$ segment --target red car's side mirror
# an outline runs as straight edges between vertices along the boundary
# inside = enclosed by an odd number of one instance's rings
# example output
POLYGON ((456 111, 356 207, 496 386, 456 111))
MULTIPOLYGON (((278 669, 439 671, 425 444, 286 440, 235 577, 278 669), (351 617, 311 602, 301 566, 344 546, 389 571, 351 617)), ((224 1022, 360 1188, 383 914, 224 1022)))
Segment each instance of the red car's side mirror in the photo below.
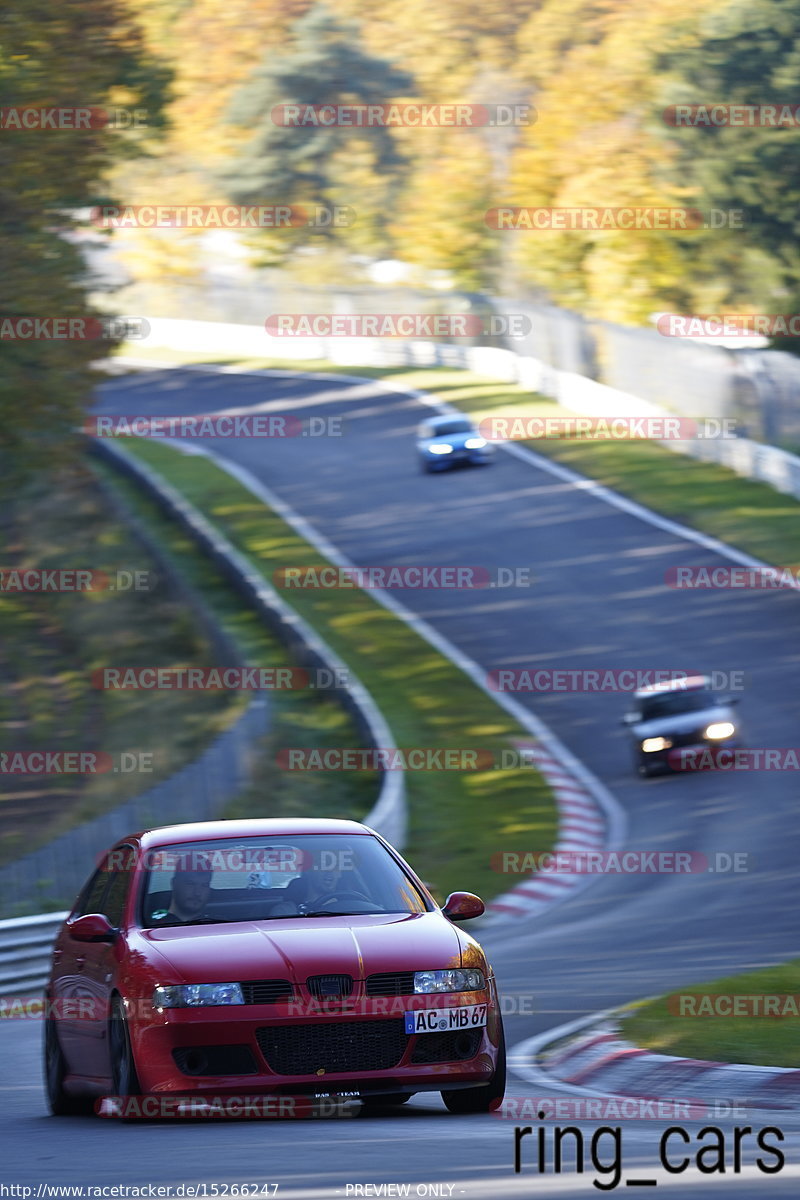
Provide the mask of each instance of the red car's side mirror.
POLYGON ((477 896, 471 893, 463 892, 454 892, 449 895, 442 910, 443 914, 452 921, 461 921, 478 917, 484 913, 485 909, 483 901, 477 896))
POLYGON ((67 926, 69 934, 73 940, 84 942, 114 942, 118 935, 118 930, 113 927, 104 915, 97 913, 82 916, 67 926))

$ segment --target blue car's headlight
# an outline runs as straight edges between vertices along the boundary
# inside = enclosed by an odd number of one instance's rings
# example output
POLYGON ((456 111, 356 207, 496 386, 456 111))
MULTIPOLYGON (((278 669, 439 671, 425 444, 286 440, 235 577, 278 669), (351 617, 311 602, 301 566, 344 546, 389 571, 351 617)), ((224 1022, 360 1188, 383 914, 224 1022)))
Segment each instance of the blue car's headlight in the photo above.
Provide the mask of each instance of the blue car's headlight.
POLYGON ((436 443, 438 444, 433 444, 428 447, 429 452, 434 454, 441 455, 451 453, 454 447, 447 443, 436 443))
POLYGON ((485 988, 485 978, 483 972, 477 969, 452 969, 444 970, 415 972, 414 978, 414 993, 462 992, 481 990, 485 988))
POLYGON ((485 439, 481 437, 473 437, 475 438, 470 438, 465 441, 465 448, 470 449, 476 449, 485 447, 487 443, 485 439))
POLYGON ((152 1001, 154 1009, 181 1007, 240 1005, 244 1003, 241 986, 237 981, 220 983, 165 986, 157 986, 154 991, 152 1001))

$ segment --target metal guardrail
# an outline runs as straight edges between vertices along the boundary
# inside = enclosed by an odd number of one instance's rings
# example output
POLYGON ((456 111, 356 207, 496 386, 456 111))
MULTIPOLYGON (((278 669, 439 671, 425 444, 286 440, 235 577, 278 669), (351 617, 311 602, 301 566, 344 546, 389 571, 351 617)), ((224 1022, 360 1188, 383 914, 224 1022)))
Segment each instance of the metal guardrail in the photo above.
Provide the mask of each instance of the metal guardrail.
POLYGON ((0 920, 0 1017, 2 1017, 2 997, 40 991, 48 979, 51 949, 60 925, 67 916, 67 912, 55 912, 29 917, 0 920))
MULTIPOLYGON (((369 745, 394 749, 396 745, 385 719, 367 690, 345 663, 305 620, 294 610, 234 546, 180 494, 151 469, 112 443, 96 441, 92 444, 94 452, 110 461, 152 496, 167 514, 178 522, 215 563, 220 572, 247 603, 253 607, 272 631, 290 648, 303 666, 326 671, 338 700, 351 715, 360 733, 369 745)), ((407 819, 404 782, 401 773, 382 769, 379 799, 364 820, 400 849, 406 843, 407 819)))
POLYGON ((267 729, 268 711, 264 698, 257 694, 244 712, 205 749, 199 757, 168 778, 110 810, 60 835, 48 843, 0 868, 0 894, 4 912, 13 913, 15 903, 23 899, 28 907, 35 903, 54 906, 70 903, 81 887, 97 855, 121 838, 136 830, 153 826, 214 818, 250 779, 259 741, 267 729))

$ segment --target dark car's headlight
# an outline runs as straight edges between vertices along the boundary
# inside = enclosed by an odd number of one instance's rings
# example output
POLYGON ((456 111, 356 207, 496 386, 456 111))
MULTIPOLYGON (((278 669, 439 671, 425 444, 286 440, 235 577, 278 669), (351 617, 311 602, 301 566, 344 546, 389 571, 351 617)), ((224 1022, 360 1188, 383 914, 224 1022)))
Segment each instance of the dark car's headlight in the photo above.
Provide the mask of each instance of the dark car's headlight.
POLYGON ((154 991, 152 1001, 154 1009, 166 1008, 235 1005, 242 1005, 244 1001, 241 985, 237 982, 225 982, 221 983, 197 984, 166 986, 157 986, 154 991))
POLYGON ((660 737, 647 738, 642 741, 641 746, 641 750, 646 753, 655 752, 671 748, 673 744, 669 738, 660 737))
POLYGON ((429 993, 470 991, 483 990, 486 985, 483 971, 476 969, 451 969, 445 970, 416 972, 414 976, 414 993, 429 993))
POLYGON ((734 724, 730 722, 716 722, 708 725, 704 732, 704 736, 711 740, 718 740, 730 737, 734 734, 735 730, 734 724))

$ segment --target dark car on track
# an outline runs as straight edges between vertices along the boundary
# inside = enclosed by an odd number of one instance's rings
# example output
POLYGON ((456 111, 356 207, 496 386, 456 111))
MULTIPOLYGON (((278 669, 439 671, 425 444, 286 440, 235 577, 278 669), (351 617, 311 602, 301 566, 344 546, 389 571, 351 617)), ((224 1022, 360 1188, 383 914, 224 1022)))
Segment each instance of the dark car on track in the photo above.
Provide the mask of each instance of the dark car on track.
POLYGON ((57 937, 46 995, 44 1070, 50 1109, 55 1115, 98 1109, 101 1097, 192 1095, 351 1096, 373 1106, 402 1103, 416 1092, 439 1091, 448 1110, 459 1113, 486 1112, 500 1105, 505 1089, 505 1047, 496 980, 480 944, 454 924, 483 913, 483 903, 471 893, 452 893, 440 908, 422 881, 384 839, 363 824, 341 820, 285 819, 207 822, 161 828, 127 837, 107 852, 87 882, 57 937))
POLYGON ((444 470, 457 465, 474 464, 485 464, 491 461, 493 447, 480 433, 470 418, 462 414, 455 413, 448 415, 429 417, 419 427, 417 433, 417 448, 422 471, 430 472, 444 470))
POLYGON ((714 691, 709 676, 690 676, 652 685, 634 693, 632 708, 622 719, 630 733, 634 766, 640 775, 646 776, 658 770, 680 769, 692 763, 702 761, 703 753, 712 764, 714 756, 721 748, 729 749, 742 745, 740 724, 732 708, 738 699, 714 691))

